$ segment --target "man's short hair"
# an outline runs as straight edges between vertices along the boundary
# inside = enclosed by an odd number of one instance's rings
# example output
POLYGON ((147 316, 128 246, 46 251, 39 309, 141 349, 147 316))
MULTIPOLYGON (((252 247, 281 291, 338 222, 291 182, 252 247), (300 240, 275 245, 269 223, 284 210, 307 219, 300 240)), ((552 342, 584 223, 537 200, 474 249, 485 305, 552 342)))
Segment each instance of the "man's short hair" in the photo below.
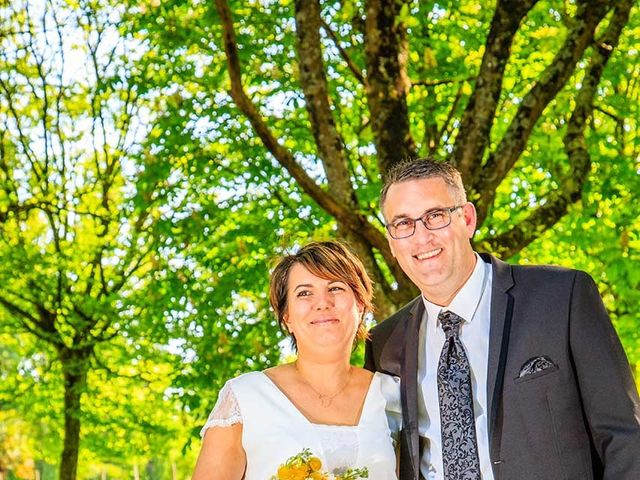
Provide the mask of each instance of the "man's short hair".
POLYGON ((395 184, 413 180, 417 180, 431 178, 442 178, 445 183, 449 188, 457 203, 464 204, 467 200, 465 190, 460 173, 451 163, 439 161, 432 158, 421 158, 405 160, 395 165, 389 170, 380 195, 380 208, 384 216, 384 204, 390 187, 395 184))

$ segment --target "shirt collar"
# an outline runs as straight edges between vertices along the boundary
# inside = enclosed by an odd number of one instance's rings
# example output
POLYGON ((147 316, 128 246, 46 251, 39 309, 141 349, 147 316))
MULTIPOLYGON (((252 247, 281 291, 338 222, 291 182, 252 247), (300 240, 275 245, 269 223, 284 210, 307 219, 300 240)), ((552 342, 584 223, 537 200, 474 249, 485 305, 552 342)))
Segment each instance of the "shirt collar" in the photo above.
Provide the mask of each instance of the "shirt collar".
POLYGON ((448 306, 439 306, 429 301, 423 296, 423 300, 427 312, 428 318, 436 318, 441 311, 450 311, 461 317, 467 322, 472 322, 476 308, 481 299, 485 273, 487 266, 479 255, 475 253, 476 259, 476 263, 472 274, 456 295, 448 306))

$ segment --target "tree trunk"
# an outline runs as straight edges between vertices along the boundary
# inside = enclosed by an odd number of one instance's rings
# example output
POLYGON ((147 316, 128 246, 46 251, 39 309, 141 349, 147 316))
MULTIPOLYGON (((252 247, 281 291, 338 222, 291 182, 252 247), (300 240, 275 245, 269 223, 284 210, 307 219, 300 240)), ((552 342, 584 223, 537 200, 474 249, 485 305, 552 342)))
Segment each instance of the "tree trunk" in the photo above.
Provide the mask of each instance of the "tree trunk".
POLYGON ((88 360, 91 354, 91 350, 74 350, 64 347, 59 350, 64 376, 64 444, 61 458, 59 480, 76 480, 79 450, 81 422, 80 417, 82 396, 86 390, 87 382, 88 360))
POLYGON ((407 99, 410 83, 407 72, 408 48, 406 28, 400 18, 401 9, 411 3, 404 0, 370 0, 366 2, 365 39, 365 52, 367 64, 367 80, 366 89, 371 121, 371 128, 374 135, 380 173, 384 179, 389 169, 397 162, 417 155, 415 144, 411 135, 408 111, 407 99))

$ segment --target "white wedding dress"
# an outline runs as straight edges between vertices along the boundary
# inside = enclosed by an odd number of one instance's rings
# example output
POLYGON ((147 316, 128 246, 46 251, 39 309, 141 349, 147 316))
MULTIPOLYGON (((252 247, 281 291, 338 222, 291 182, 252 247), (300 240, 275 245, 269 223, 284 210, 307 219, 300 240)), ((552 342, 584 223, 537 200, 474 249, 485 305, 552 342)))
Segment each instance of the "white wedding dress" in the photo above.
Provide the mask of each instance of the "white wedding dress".
POLYGON ((338 474, 349 468, 368 468, 369 480, 397 480, 394 440, 400 427, 401 417, 399 378, 375 372, 365 399, 359 423, 355 426, 344 426, 313 424, 301 413, 281 390, 263 372, 251 372, 228 381, 221 391, 217 402, 201 432, 201 437, 211 426, 228 426, 238 423, 243 423, 242 443, 247 459, 245 480, 267 480, 277 473, 278 467, 291 457, 300 453, 306 448, 322 461, 322 471, 338 474))

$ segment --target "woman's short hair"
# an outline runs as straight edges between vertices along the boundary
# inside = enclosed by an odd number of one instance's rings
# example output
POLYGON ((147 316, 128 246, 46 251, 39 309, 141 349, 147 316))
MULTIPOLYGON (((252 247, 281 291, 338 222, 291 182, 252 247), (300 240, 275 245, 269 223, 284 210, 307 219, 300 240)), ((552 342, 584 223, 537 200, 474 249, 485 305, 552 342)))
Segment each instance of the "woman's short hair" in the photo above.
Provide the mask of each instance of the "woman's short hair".
MULTIPOLYGON (((343 243, 336 241, 309 242, 294 254, 287 255, 280 259, 272 273, 270 281, 270 304, 275 313, 281 329, 285 332, 289 333, 285 323, 285 319, 288 303, 288 288, 290 272, 294 265, 299 264, 305 267, 309 272, 323 279, 342 281, 350 287, 363 312, 354 342, 366 339, 368 334, 363 320, 366 314, 373 311, 373 290, 371 281, 360 259, 343 243)), ((291 335, 293 346, 297 349, 296 339, 291 335)))

